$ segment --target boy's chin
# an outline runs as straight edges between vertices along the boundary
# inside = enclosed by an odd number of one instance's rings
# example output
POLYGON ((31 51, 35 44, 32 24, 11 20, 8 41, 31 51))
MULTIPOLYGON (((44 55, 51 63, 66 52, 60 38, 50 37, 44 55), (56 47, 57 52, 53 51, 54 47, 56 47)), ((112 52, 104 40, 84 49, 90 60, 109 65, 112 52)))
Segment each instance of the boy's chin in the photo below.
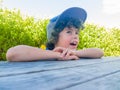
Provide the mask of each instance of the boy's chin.
POLYGON ((72 50, 76 50, 78 48, 76 47, 70 46, 72 47, 68 47, 72 50))

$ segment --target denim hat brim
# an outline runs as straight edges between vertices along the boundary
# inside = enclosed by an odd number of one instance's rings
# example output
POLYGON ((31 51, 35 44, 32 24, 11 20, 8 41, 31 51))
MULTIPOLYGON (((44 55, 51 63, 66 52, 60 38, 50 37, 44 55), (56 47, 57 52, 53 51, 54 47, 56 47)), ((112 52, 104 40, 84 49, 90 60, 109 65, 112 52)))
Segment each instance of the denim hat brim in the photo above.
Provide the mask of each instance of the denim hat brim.
POLYGON ((77 7, 73 7, 68 9, 67 9, 59 15, 51 19, 50 20, 50 21, 47 27, 47 39, 50 40, 53 30, 54 32, 54 27, 56 27, 59 23, 60 25, 60 22, 64 20, 66 18, 74 18, 78 20, 80 20, 80 21, 83 25, 87 17, 87 15, 86 11, 82 8, 77 7))

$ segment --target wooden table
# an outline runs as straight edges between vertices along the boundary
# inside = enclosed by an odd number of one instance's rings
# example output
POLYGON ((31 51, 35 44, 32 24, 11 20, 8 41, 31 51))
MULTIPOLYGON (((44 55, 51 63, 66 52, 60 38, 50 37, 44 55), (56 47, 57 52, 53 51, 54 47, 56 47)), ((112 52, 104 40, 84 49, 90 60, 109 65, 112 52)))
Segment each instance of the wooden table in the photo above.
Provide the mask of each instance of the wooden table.
POLYGON ((100 59, 83 59, 72 61, 46 61, 26 62, 10 62, 4 61, 6 62, 1 61, 0 64, 0 90, 120 90, 120 57, 104 57, 100 59))

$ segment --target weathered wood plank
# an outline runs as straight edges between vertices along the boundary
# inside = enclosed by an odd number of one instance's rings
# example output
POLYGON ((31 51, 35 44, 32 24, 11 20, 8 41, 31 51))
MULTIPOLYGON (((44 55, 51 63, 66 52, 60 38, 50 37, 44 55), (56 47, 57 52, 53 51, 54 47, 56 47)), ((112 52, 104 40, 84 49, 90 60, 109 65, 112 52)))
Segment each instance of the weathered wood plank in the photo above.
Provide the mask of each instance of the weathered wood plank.
POLYGON ((107 62, 110 61, 108 62, 112 61, 119 60, 119 57, 104 57, 106 58, 98 59, 83 59, 75 61, 46 61, 30 62, 0 62, 0 77, 3 76, 15 75, 20 74, 26 73, 37 72, 41 72, 51 70, 61 69, 68 68, 77 67, 84 66, 88 65, 87 66, 92 64, 101 63, 107 62))
MULTIPOLYGON (((56 64, 56 61, 52 63, 53 62, 46 62, 49 63, 46 67, 43 65, 45 67, 41 67, 42 65, 35 66, 38 68, 33 67, 33 69, 32 68, 31 66, 37 65, 32 63, 32 65, 27 67, 21 68, 18 63, 18 68, 16 68, 17 66, 11 69, 13 69, 13 71, 19 69, 17 70, 23 70, 20 72, 24 72, 23 68, 25 71, 30 70, 32 69, 32 71, 36 69, 39 70, 44 70, 39 72, 24 73, 10 76, 1 76, 0 79, 0 89, 5 90, 17 90, 15 89, 19 90, 23 89, 24 90, 45 90, 62 89, 66 89, 77 90, 75 89, 82 90, 86 90, 84 85, 83 84, 93 82, 93 86, 97 88, 93 89, 91 86, 91 90, 98 90, 96 84, 92 81, 98 80, 98 82, 100 82, 102 78, 111 77, 112 79, 112 75, 115 74, 120 73, 120 58, 113 58, 110 60, 106 60, 109 58, 105 58, 102 60, 88 60, 84 61, 84 60, 75 61, 71 61, 63 62, 64 61, 58 62, 56 64), (78 89, 82 87, 82 84, 83 86, 83 89, 78 89), (46 70, 50 68, 52 70, 46 70), (69 67, 66 67, 67 66, 69 67), (46 68, 47 67, 49 68, 46 68)), ((106 83, 110 81, 105 79, 106 83)), ((118 77, 118 81, 120 81, 120 77, 119 79, 118 77)), ((117 82, 113 80, 115 83, 117 82)), ((116 87, 119 88, 120 86, 116 87)), ((113 89, 110 90, 114 90, 114 87, 113 89)), ((28 66, 25 64, 24 64, 24 65, 28 66)), ((36 63, 38 62, 33 62, 36 63)), ((9 66, 8 69, 10 68, 9 66)), ((41 64, 40 62, 39 64, 41 64)), ((117 76, 119 77, 119 75, 117 76)), ((102 90, 101 88, 100 90, 102 90)))
POLYGON ((68 88, 63 89, 66 90, 120 90, 120 71, 115 73, 114 73, 110 75, 109 75, 99 78, 94 79, 89 81, 89 80, 86 82, 79 83, 68 88))

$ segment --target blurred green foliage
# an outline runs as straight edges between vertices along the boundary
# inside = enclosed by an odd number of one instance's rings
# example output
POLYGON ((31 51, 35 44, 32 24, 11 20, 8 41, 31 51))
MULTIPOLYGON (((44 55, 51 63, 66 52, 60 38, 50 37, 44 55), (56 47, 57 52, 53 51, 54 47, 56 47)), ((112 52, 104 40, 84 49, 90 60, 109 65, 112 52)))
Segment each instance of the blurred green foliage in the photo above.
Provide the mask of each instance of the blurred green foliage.
MULTIPOLYGON (((46 27, 48 23, 49 20, 47 19, 43 19, 45 20, 39 19, 37 20, 33 17, 25 16, 21 15, 20 11, 18 10, 12 10, 4 9, 0 9, 0 60, 6 60, 5 56, 6 54, 6 52, 9 48, 14 46, 23 44, 32 46, 39 47, 47 42, 46 35, 46 27)), ((120 56, 120 29, 114 28, 113 28, 110 30, 108 30, 103 27, 99 27, 96 25, 90 24, 86 24, 85 27, 85 29, 80 32, 80 42, 78 48, 79 49, 94 47, 97 47, 103 49, 105 53, 105 56, 120 56)))
POLYGON ((109 29, 109 30, 103 27, 100 27, 96 25, 90 24, 86 24, 85 29, 81 31, 80 36, 80 43, 78 47, 79 48, 81 49, 86 48, 93 48, 91 47, 101 48, 104 52, 105 54, 103 55, 108 56, 120 56, 120 36, 119 38, 120 34, 120 29, 115 28, 109 29))
POLYGON ((45 42, 46 42, 46 26, 48 22, 48 20, 40 20, 34 21, 36 20, 32 17, 24 16, 21 15, 19 10, 16 11, 16 10, 11 11, 7 9, 0 9, 0 60, 4 60, 6 59, 5 56, 6 52, 8 49, 9 48, 15 46, 15 45, 24 44, 38 47, 45 42))

